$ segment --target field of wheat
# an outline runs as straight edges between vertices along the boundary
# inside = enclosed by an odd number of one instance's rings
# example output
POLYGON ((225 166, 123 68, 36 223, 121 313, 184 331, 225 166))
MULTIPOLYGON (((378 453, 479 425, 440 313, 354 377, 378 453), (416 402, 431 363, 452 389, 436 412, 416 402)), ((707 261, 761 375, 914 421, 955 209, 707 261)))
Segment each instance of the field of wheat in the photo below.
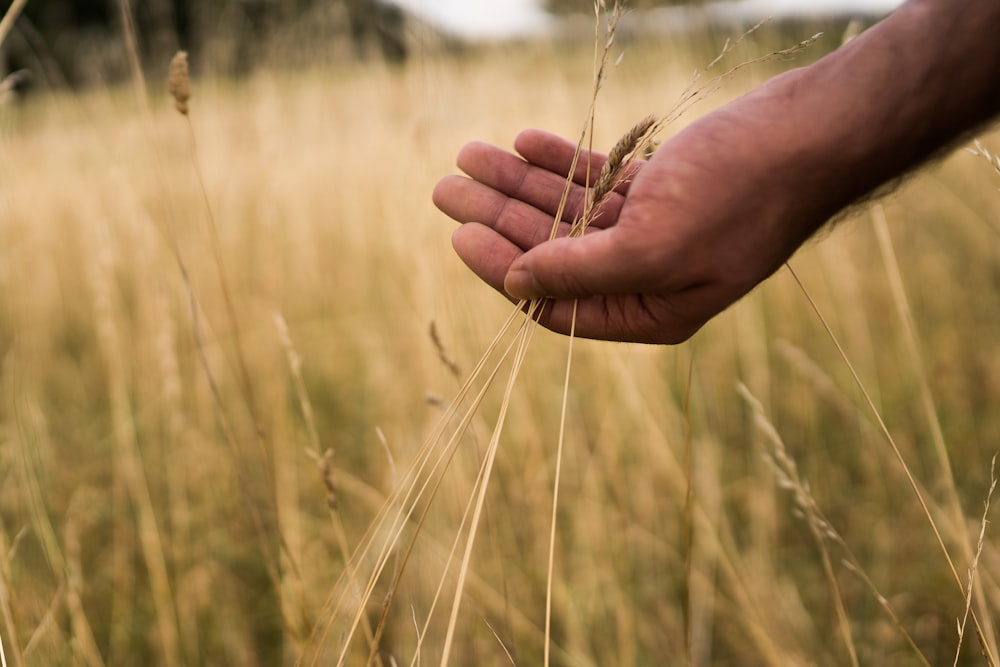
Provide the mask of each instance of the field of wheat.
MULTIPOLYGON (((332 617, 332 599, 358 613, 362 597, 339 579, 351 564, 372 565, 356 551, 383 505, 407 483, 411 463, 513 308, 465 270, 449 248, 452 223, 431 205, 430 193, 464 141, 482 139, 507 146, 520 128, 535 126, 578 137, 592 96, 590 51, 523 45, 416 59, 403 68, 347 63, 294 71, 265 69, 239 82, 196 75, 188 117, 176 112, 165 88, 167 61, 147 64, 148 107, 133 86, 41 94, 0 109, 0 654, 5 665, 335 664, 348 631, 332 617)), ((995 619, 1000 611, 1000 539, 984 517, 1000 436, 1000 174, 987 155, 959 151, 908 180, 882 202, 861 208, 798 253, 786 268, 683 345, 661 348, 575 340, 568 389, 564 388, 568 340, 540 330, 533 335, 508 405, 501 380, 482 397, 431 502, 404 524, 344 662, 365 665, 372 631, 381 633, 376 665, 437 664, 445 652, 448 610, 431 612, 439 580, 453 587, 457 569, 445 567, 500 412, 506 415, 451 644, 450 665, 485 665, 560 665, 996 665, 995 619), (567 394, 554 552, 550 638, 546 640, 546 592, 556 448, 567 394), (394 572, 400 583, 377 631, 394 572)), ((594 147, 605 150, 640 117, 669 110, 703 62, 702 55, 657 44, 627 43, 596 104, 594 147)), ((745 69, 665 134, 792 63, 780 61, 745 69)), ((980 153, 1000 148, 996 135, 984 134, 980 153)), ((752 39, 734 57, 754 56, 752 39)))

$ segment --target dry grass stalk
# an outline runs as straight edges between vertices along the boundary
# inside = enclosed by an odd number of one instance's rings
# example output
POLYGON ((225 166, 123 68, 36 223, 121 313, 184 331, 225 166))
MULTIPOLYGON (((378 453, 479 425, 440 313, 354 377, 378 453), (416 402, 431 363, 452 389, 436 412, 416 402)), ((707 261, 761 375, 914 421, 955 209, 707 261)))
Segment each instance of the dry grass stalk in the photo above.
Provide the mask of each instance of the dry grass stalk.
MULTIPOLYGON (((941 475, 941 481, 946 491, 947 504, 953 530, 957 532, 957 539, 961 553, 966 562, 971 562, 973 558, 971 540, 951 465, 949 449, 940 420, 923 359, 919 349, 917 329, 893 247, 884 208, 877 204, 871 211, 880 253, 886 268, 888 280, 899 319, 903 325, 905 347, 912 370, 916 377, 921 405, 924 411, 941 475)), ((980 624, 978 616, 974 615, 974 621, 984 641, 983 651, 989 656, 996 652, 996 638, 992 630, 992 624, 987 622, 980 624)), ((979 615, 988 621, 990 612, 984 598, 983 591, 977 579, 975 589, 979 615)), ((956 582, 962 587, 960 579, 956 582)))
MULTIPOLYGON (((197 516, 190 495, 196 487, 189 474, 192 469, 192 449, 189 442, 191 425, 184 407, 185 385, 181 369, 182 362, 178 354, 177 319, 170 296, 162 290, 157 292, 154 301, 154 319, 156 323, 153 345, 159 379, 158 385, 161 398, 163 434, 170 447, 172 464, 165 469, 168 504, 168 553, 175 572, 179 572, 178 563, 191 563, 195 557, 197 516)), ((182 662, 190 662, 204 651, 199 644, 198 607, 196 599, 185 594, 183 576, 175 575, 177 583, 176 603, 180 633, 182 662)))
MULTIPOLYGON (((650 115, 638 122, 616 142, 598 176, 588 206, 581 217, 573 226, 571 235, 582 234, 596 215, 600 202, 627 177, 627 167, 636 159, 649 159, 657 147, 655 137, 665 126, 679 118, 698 102, 702 101, 719 88, 723 82, 748 66, 778 58, 793 56, 806 49, 821 37, 821 32, 788 48, 774 51, 753 59, 741 62, 701 85, 702 78, 718 64, 741 42, 761 26, 763 22, 754 26, 735 40, 726 42, 717 57, 704 68, 696 73, 688 87, 669 111, 661 117, 650 115)), ((592 124, 597 95, 604 82, 605 72, 618 21, 624 12, 617 2, 608 21, 608 32, 595 77, 593 96, 588 119, 569 173, 573 173, 586 137, 592 124)), ((562 218, 562 206, 555 217, 552 234, 554 236, 557 224, 562 218)), ((563 206, 573 179, 568 178, 563 197, 563 206)))
POLYGON ((98 249, 91 271, 91 286, 99 346, 103 355, 108 377, 108 397, 112 420, 116 427, 113 440, 116 461, 115 484, 121 484, 135 513, 140 547, 150 583, 157 626, 165 663, 169 665, 180 664, 177 618, 173 587, 146 471, 138 441, 129 384, 129 373, 123 353, 127 346, 123 345, 124 338, 115 315, 118 311, 113 295, 112 279, 116 262, 109 232, 99 227, 94 244, 98 249))
POLYGON ((439 359, 454 377, 461 378, 462 374, 461 368, 451 355, 447 351, 443 343, 437 328, 436 324, 433 320, 429 327, 429 335, 437 353, 439 359))
MULTIPOLYGON (((847 570, 855 575, 862 581, 872 594, 876 601, 889 617, 894 626, 907 643, 914 655, 924 667, 932 667, 908 631, 887 598, 881 592, 865 571, 858 564, 856 559, 851 554, 848 558, 843 560, 842 564, 847 570)), ((841 538, 840 543, 846 547, 841 538)))
MULTIPOLYGON (((265 442, 265 431, 257 404, 253 383, 248 368, 242 332, 229 285, 224 255, 215 216, 202 171, 196 136, 187 103, 191 96, 187 52, 179 51, 171 61, 167 87, 175 100, 175 108, 186 117, 192 161, 202 200, 210 234, 211 245, 226 314, 234 339, 234 347, 239 375, 239 386, 255 432, 255 440, 264 469, 273 502, 277 508, 277 486, 274 477, 274 465, 265 442)), ((298 571, 298 565, 289 553, 285 553, 292 565, 293 570, 298 571)), ((179 247, 174 252, 180 253, 179 247)))
POLYGON ((779 486, 793 493, 797 507, 802 513, 815 543, 820 552, 825 575, 832 594, 840 632, 852 665, 858 667, 859 663, 850 628, 850 624, 828 550, 826 544, 828 540, 841 541, 837 533, 820 511, 807 482, 801 479, 795 462, 789 455, 783 441, 772 423, 765 415, 762 404, 754 397, 745 385, 739 384, 738 391, 751 407, 756 425, 772 444, 770 463, 778 481, 779 486))
POLYGON ((306 455, 315 462, 319 470, 324 487, 327 493, 326 500, 327 507, 335 512, 338 508, 338 503, 336 486, 333 480, 333 450, 328 448, 321 453, 313 449, 306 449, 306 455))
POLYGON ((505 656, 512 667, 516 667, 517 663, 506 644, 491 624, 487 620, 486 624, 496 641, 503 651, 505 656))
MULTIPOLYGON (((555 458, 546 580, 545 611, 545 639, 543 647, 543 664, 548 667, 551 660, 553 588, 559 493, 565 437, 567 411, 576 321, 576 303, 574 303, 570 332, 555 458)), ((605 78, 605 71, 614 42, 618 24, 625 11, 617 0, 609 15, 603 47, 599 49, 600 11, 606 9, 605 3, 601 0, 594 3, 595 17, 595 71, 590 105, 581 135, 576 147, 572 163, 567 173, 563 193, 552 224, 551 237, 555 235, 565 209, 579 158, 585 141, 592 145, 596 101, 605 78)), ((616 185, 628 162, 627 158, 636 148, 641 138, 649 138, 650 131, 656 124, 651 115, 639 123, 617 143, 599 175, 591 201, 571 231, 571 235, 577 233, 582 234, 593 217, 595 208, 616 185)), ((533 301, 528 310, 529 320, 545 304, 543 299, 533 301)))
POLYGON ((774 426, 763 413, 763 407, 744 385, 740 384, 738 391, 751 406, 756 423, 772 445, 772 450, 767 459, 779 487, 791 493, 798 511, 805 520, 821 554, 826 575, 829 583, 835 594, 836 607, 842 630, 846 637, 853 663, 857 658, 850 637, 849 623, 826 546, 827 541, 838 546, 844 554, 841 564, 862 581, 888 616, 895 627, 921 664, 931 667, 928 661, 899 618, 892 606, 865 571, 860 562, 841 535, 825 517, 812 493, 808 482, 800 477, 796 462, 788 453, 783 441, 774 426))
MULTIPOLYGON (((968 572, 968 584, 966 588, 964 615, 958 625, 958 641, 953 666, 957 667, 961 652, 962 643, 964 638, 968 620, 971 610, 977 570, 984 545, 991 499, 997 485, 996 470, 996 455, 994 455, 990 466, 991 482, 984 503, 984 509, 980 525, 980 531, 977 543, 977 548, 968 572)), ((984 653, 984 657, 990 657, 984 653)))
MULTIPOLYGON (((964 594, 964 586, 938 525, 933 516, 919 485, 874 401, 843 347, 814 299, 790 264, 786 263, 787 268, 837 349, 839 355, 845 364, 855 383, 861 392, 865 402, 875 419, 884 438, 890 447, 906 478, 934 535, 935 539, 955 581, 964 594)), ((972 616, 985 658, 991 667, 996 664, 977 615, 973 610, 972 616)))
POLYGON ((994 170, 998 174, 1000 174, 1000 155, 994 154, 981 143, 979 139, 975 139, 973 148, 966 148, 966 151, 971 154, 984 159, 994 170))
POLYGON ((27 3, 27 0, 13 0, 4 15, 0 22, 0 45, 2 45, 13 26, 17 18, 27 3))
POLYGON ((75 650, 75 660, 90 667, 100 667, 104 664, 84 609, 83 596, 85 579, 82 563, 82 552, 80 540, 80 524, 87 518, 87 506, 95 504, 85 490, 80 490, 72 497, 67 513, 64 529, 64 540, 66 559, 66 604, 72 630, 72 644, 75 650))
POLYGON ((19 543, 27 531, 27 527, 23 527, 8 546, 7 534, 0 522, 0 616, 2 616, 4 632, 0 632, 0 667, 6 667, 7 663, 6 652, 2 640, 5 635, 10 638, 12 645, 12 656, 15 667, 19 667, 24 664, 24 660, 12 611, 10 577, 10 565, 19 543))
MULTIPOLYGON (((393 574, 371 652, 376 651, 389 603, 394 595, 447 468, 480 405, 524 331, 532 322, 523 320, 514 341, 505 347, 501 345, 522 311, 514 310, 510 315, 432 431, 421 445, 414 460, 384 503, 331 592, 323 611, 324 619, 306 645, 307 653, 302 659, 303 664, 318 664, 327 637, 336 623, 349 614, 349 626, 342 637, 338 665, 346 662, 352 639, 363 619, 366 606, 390 561, 394 561, 393 574), (412 522, 416 526, 407 546, 400 551, 403 530, 412 522), (355 586, 360 583, 362 587, 355 613, 351 614, 345 609, 355 595, 355 586), (370 557, 376 559, 365 580, 362 571, 370 557), (460 416, 459 409, 472 394, 472 398, 460 416), (500 359, 491 369, 489 364, 495 355, 500 359), (475 383, 480 380, 483 385, 474 393, 475 383)), ((455 537, 455 544, 445 563, 446 573, 451 566, 455 550, 465 528, 464 517, 455 537)), ((418 638, 418 655, 437 602, 436 595, 422 633, 418 638)), ((439 595, 444 583, 444 575, 438 586, 439 595)), ((471 497, 466 512, 467 518, 473 501, 471 497)), ((461 589, 459 585, 456 598, 460 597, 461 589)), ((481 470, 478 485, 484 477, 481 470)))
POLYGON ((168 91, 174 99, 175 107, 180 114, 187 115, 189 111, 188 101, 191 97, 191 90, 187 51, 178 51, 170 61, 168 77, 168 91))
POLYGON ((683 466, 686 486, 685 491, 683 510, 684 562, 684 580, 683 617, 685 626, 684 637, 684 652, 686 664, 692 665, 694 656, 694 642, 695 624, 693 620, 693 599, 694 581, 693 577, 695 526, 694 522, 695 492, 694 459, 692 455, 691 418, 691 392, 694 373, 694 360, 692 356, 689 363, 685 392, 683 420, 684 427, 683 436, 683 466))
MULTIPOLYGON (((249 515, 252 520, 267 573, 275 591, 283 591, 281 573, 287 571, 280 567, 270 547, 271 539, 262 513, 253 499, 248 478, 248 471, 226 412, 219 387, 206 354, 198 301, 193 288, 189 271, 176 234, 175 216, 169 196, 162 199, 164 213, 169 223, 166 229, 166 236, 178 268, 191 312, 193 333, 198 356, 210 387, 226 445, 231 455, 249 515)), ((278 515, 277 493, 272 462, 264 442, 264 432, 259 420, 242 346, 240 331, 228 291, 215 224, 201 172, 190 117, 181 109, 187 119, 198 178, 209 219, 215 257, 228 315, 232 323, 241 376, 240 387, 254 427, 256 443, 265 474, 274 515, 278 515)), ((139 56, 134 17, 128 0, 117 0, 137 99, 146 121, 146 136, 152 153, 156 176, 163 193, 167 193, 157 133, 148 99, 146 82, 139 56)), ((190 96, 186 53, 181 52, 175 56, 177 76, 168 78, 168 89, 176 85, 185 102, 190 96)), ((279 549, 287 558, 292 576, 301 579, 301 572, 278 523, 276 530, 279 549)), ((281 604, 287 627, 297 627, 288 604, 281 604)), ((301 615, 305 616, 304 602, 299 600, 301 615)))
POLYGON ((544 647, 544 666, 548 667, 550 663, 551 641, 551 612, 553 595, 552 590, 554 575, 555 549, 557 530, 558 505, 567 417, 569 390, 574 346, 577 302, 574 302, 574 308, 567 350, 565 372, 557 442, 551 511, 547 575, 546 586, 546 612, 545 629, 546 639, 544 647))
MULTIPOLYGON (((441 662, 442 667, 448 664, 456 629, 465 583, 470 567, 472 551, 485 504, 486 493, 499 447, 499 443, 516 381, 531 339, 531 334, 534 330, 534 319, 528 318, 522 328, 523 334, 517 338, 517 347, 511 371, 505 388, 503 400, 497 418, 495 430, 488 446, 486 456, 480 470, 480 476, 464 552, 459 571, 441 662)), ((550 643, 547 635, 546 646, 550 643)))
POLYGON ((487 487, 514 381, 518 373, 534 322, 530 317, 522 319, 514 338, 499 355, 497 365, 492 368, 456 425, 453 426, 460 406, 465 404, 475 382, 486 372, 489 362, 521 312, 515 308, 434 430, 421 447, 416 460, 407 471, 403 483, 396 487, 355 553, 351 566, 338 583, 339 593, 332 597, 327 607, 333 611, 317 639, 321 645, 345 602, 345 595, 359 573, 360 563, 366 559, 379 542, 376 564, 360 597, 361 601, 345 638, 337 664, 344 664, 352 637, 361 621, 364 609, 390 560, 395 561, 391 583, 382 604, 382 610, 368 662, 374 659, 392 601, 447 469, 487 392, 497 378, 503 364, 517 350, 495 430, 449 553, 424 625, 418 637, 413 662, 417 661, 430 624, 463 535, 467 546, 457 576, 441 664, 447 664, 451 648, 466 580, 470 576, 469 561, 483 507, 487 487), (406 548, 399 549, 404 526, 411 521, 416 525, 406 548), (425 503, 419 515, 415 516, 421 502, 425 503), (382 539, 386 526, 388 521, 388 537, 382 539))
MULTIPOLYGON (((242 332, 231 293, 217 224, 202 171, 196 137, 190 115, 188 102, 192 94, 187 52, 179 50, 170 62, 168 78, 168 91, 174 99, 176 110, 186 117, 193 164, 204 206, 218 278, 226 313, 234 339, 234 348, 239 376, 239 386, 247 412, 254 428, 254 439, 263 468, 271 502, 273 506, 280 551, 289 563, 289 568, 279 568, 276 563, 268 563, 273 577, 280 577, 279 573, 290 572, 291 586, 298 594, 298 599, 282 605, 291 624, 294 617, 302 618, 307 626, 312 625, 305 604, 301 572, 297 561, 288 544, 281 522, 274 462, 265 440, 265 432, 248 366, 242 332), (290 609, 294 606, 299 607, 295 612, 290 609)), ((223 402, 215 381, 210 379, 218 409, 222 418, 223 402)), ((205 371, 210 377, 212 372, 206 358, 202 354, 205 371)), ((192 287, 186 276, 186 269, 181 267, 189 291, 192 287)), ((303 636, 308 635, 312 628, 304 628, 303 636)), ((194 295, 192 291, 189 296, 194 309, 194 295)), ((175 251, 180 262, 180 249, 175 247, 175 251)), ((235 441, 231 441, 230 449, 234 451, 235 441)), ((270 562, 274 558, 267 553, 266 557, 270 562)), ((262 551, 265 540, 261 534, 262 551)), ((255 517, 256 521, 263 527, 262 522, 255 517)), ((240 465, 238 456, 235 464, 240 465)))
MULTIPOLYGON (((574 174, 585 144, 592 146, 592 131, 598 94, 604 83, 606 69, 618 24, 624 13, 624 8, 616 1, 608 16, 604 40, 601 39, 600 28, 600 12, 607 8, 602 0, 594 2, 595 20, 595 69, 591 99, 585 122, 581 130, 574 155, 569 169, 561 199, 552 224, 550 238, 556 237, 573 183, 572 174, 574 174)), ((590 167, 588 162, 588 173, 590 167)))
POLYGON ((821 32, 788 48, 773 51, 761 56, 740 62, 702 84, 702 79, 728 56, 734 48, 763 25, 767 21, 762 21, 745 32, 734 40, 727 40, 717 56, 704 68, 695 72, 690 83, 674 105, 659 122, 664 126, 676 120, 699 102, 718 90, 724 82, 747 67, 780 58, 790 58, 808 48, 823 36, 821 32))
MULTIPOLYGON (((61 618, 65 594, 66 559, 52 518, 44 483, 44 467, 39 454, 49 448, 49 429, 43 410, 21 384, 17 362, 8 361, 4 368, 7 382, 15 384, 13 411, 17 431, 15 456, 23 495, 27 504, 29 515, 28 525, 33 538, 39 542, 46 562, 59 582, 59 586, 46 611, 22 647, 12 647, 15 651, 19 650, 25 661, 30 661, 33 649, 44 641, 47 636, 58 633, 58 618, 61 618)), ((4 577, 9 582, 7 571, 10 560, 16 552, 16 548, 26 534, 26 529, 22 529, 15 538, 2 564, 5 570, 4 577)))

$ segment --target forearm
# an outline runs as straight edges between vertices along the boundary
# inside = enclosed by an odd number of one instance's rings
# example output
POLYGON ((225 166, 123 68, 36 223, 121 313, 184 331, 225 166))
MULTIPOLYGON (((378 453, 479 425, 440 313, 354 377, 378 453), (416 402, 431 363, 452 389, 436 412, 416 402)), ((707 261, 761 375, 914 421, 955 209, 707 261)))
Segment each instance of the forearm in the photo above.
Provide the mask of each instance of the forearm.
POLYGON ((814 158, 829 161, 829 167, 843 176, 844 197, 852 198, 861 196, 919 164, 993 117, 1000 109, 1000 3, 995 0, 911 0, 883 22, 801 73, 808 81, 807 101, 801 108, 804 123, 813 118, 819 135, 814 158))
POLYGON ((802 227, 782 230, 783 239, 792 250, 831 216, 941 151, 1000 112, 1000 0, 911 0, 878 25, 811 66, 787 72, 720 110, 711 133, 736 163, 748 164, 756 173, 748 175, 762 195, 771 197, 770 211, 777 224, 789 225, 792 218, 802 227))

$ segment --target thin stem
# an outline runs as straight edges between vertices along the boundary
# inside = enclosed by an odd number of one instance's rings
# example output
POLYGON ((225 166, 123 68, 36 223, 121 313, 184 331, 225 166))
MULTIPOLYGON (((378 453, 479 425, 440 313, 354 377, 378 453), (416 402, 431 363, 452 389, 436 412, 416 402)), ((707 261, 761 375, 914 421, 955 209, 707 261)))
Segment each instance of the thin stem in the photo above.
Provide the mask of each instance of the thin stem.
MULTIPOLYGON (((17 18, 27 3, 27 0, 14 0, 0 21, 0 44, 2 44, 9 33, 12 29, 17 18)), ((2 657, 2 645, 0 645, 0 657, 2 657)))
POLYGON ((550 663, 551 617, 555 549, 559 494, 566 425, 568 400, 575 335, 575 330, 578 301, 574 301, 573 312, 569 337, 566 368, 560 417, 559 434, 557 443, 550 531, 546 588, 546 603, 544 657, 543 664, 548 667, 550 663))
MULTIPOLYGON (((814 300, 790 264, 785 264, 834 344, 862 394, 865 401, 877 422, 883 435, 890 446, 906 477, 934 534, 935 538, 955 581, 964 594, 964 585, 939 529, 921 492, 919 486, 879 411, 838 339, 814 300)), ((984 641, 982 648, 989 665, 996 665, 988 646, 984 641)), ((982 630, 977 616, 973 611, 972 616, 978 632, 982 637, 982 630)))

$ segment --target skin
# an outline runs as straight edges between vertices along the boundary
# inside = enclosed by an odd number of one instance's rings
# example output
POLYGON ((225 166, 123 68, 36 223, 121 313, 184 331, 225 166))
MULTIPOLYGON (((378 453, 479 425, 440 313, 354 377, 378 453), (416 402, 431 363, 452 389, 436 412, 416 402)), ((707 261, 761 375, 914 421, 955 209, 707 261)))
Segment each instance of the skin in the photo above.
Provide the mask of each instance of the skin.
MULTIPOLYGON (((631 182, 613 194, 585 238, 547 240, 576 145, 541 130, 524 130, 513 143, 517 155, 478 141, 465 145, 456 162, 465 175, 445 176, 433 191, 434 204, 461 224, 452 237, 455 251, 480 278, 512 299, 550 298, 538 321, 556 332, 569 333, 574 300, 578 300, 576 335, 595 339, 678 344, 777 270, 797 248, 840 211, 953 145, 1000 112, 1000 4, 996 0, 910 0, 876 26, 811 66, 784 73, 693 123, 664 144, 648 162, 637 164, 631 182)), ((572 220, 584 195, 586 153, 577 171, 564 220, 572 220)), ((596 175, 605 157, 591 154, 591 173, 596 175)))

